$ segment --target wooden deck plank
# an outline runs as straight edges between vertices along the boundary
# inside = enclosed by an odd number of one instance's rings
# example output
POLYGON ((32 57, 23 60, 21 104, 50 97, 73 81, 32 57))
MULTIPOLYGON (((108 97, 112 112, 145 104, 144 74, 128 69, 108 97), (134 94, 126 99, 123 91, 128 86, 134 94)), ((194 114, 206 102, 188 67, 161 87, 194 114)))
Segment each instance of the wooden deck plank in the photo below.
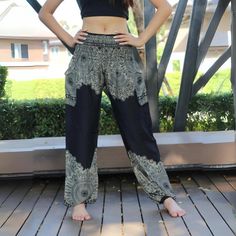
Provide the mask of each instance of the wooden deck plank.
MULTIPOLYGON (((184 235, 185 236, 190 235, 187 229, 182 217, 175 218, 171 217, 168 213, 164 208, 163 205, 158 205, 161 214, 165 224, 168 235, 173 236, 180 236, 184 235)), ((176 185, 172 183, 173 188, 176 193, 177 195, 178 193, 178 192, 176 188, 176 185)))
POLYGON ((57 235, 61 225, 61 223, 65 215, 67 208, 64 204, 63 202, 64 196, 64 186, 62 182, 61 185, 56 197, 49 210, 49 211, 43 221, 42 225, 41 225, 37 234, 37 236, 43 236, 48 235, 52 236, 57 235))
POLYGON ((44 186, 37 183, 34 183, 32 187, 20 204, 14 211, 11 216, 7 219, 6 223, 0 228, 0 235, 9 236, 16 235, 16 234, 19 230, 29 215, 32 209, 39 197, 42 190, 43 190, 44 186))
POLYGON ((87 204, 87 209, 90 214, 93 218, 89 221, 84 221, 83 223, 76 221, 72 220, 71 217, 73 208, 71 207, 67 209, 67 212, 65 217, 63 220, 58 236, 63 236, 69 234, 70 236, 74 236, 81 235, 79 236, 92 235, 90 236, 100 235, 100 231, 102 219, 103 211, 104 186, 104 185, 103 181, 99 181, 98 197, 97 201, 93 204, 87 204))
MULTIPOLYGON (((229 183, 233 188, 236 192, 236 175, 228 174, 226 175, 224 175, 224 176, 229 183)), ((236 221, 236 207, 234 206, 233 212, 234 216, 234 220, 236 221)))
POLYGON ((81 228, 82 222, 77 222, 79 221, 72 220, 71 216, 72 212, 72 208, 67 208, 66 214, 62 222, 61 228, 59 230, 58 236, 63 236, 67 235, 74 236, 78 236, 81 228))
POLYGON ((104 210, 102 228, 101 235, 104 236, 110 236, 113 231, 112 236, 118 236, 122 235, 121 208, 120 186, 120 178, 115 175, 107 179, 105 185, 106 183, 105 192, 105 199, 104 210))
POLYGON ((227 178, 222 175, 217 173, 217 174, 208 173, 209 178, 214 182, 217 187, 222 193, 234 208, 236 209, 236 190, 235 192, 236 186, 236 182, 235 178, 231 177, 231 178, 229 177, 227 178))
POLYGON ((211 231, 214 236, 220 236, 225 235, 229 236, 234 235, 227 225, 223 220, 221 216, 211 203, 208 200, 207 196, 201 191, 193 180, 194 179, 187 177, 189 176, 181 176, 181 181, 184 187, 187 191, 191 199, 202 216, 207 222, 207 224, 211 231))
POLYGON ((123 225, 124 223, 123 230, 123 234, 124 236, 128 236, 132 235, 141 236, 145 235, 145 231, 140 212, 136 190, 135 183, 135 179, 131 177, 127 178, 126 177, 122 179, 121 184, 122 198, 123 218, 123 225))
POLYGON ((21 202, 24 198, 27 193, 31 187, 32 185, 32 181, 30 180, 27 180, 23 181, 19 181, 17 184, 17 188, 13 191, 2 205, 1 207, 0 214, 0 228, 2 227, 8 218, 13 212, 15 209, 21 202))
MULTIPOLYGON (((65 216, 64 217, 62 220, 62 221, 58 234, 58 236, 70 235, 71 236, 78 236, 81 228, 82 222, 76 221, 71 219, 72 215, 72 212, 73 208, 71 207, 67 207, 65 216)), ((63 179, 63 184, 64 186, 64 184, 65 179, 63 179)), ((63 187, 63 191, 64 191, 64 187, 63 187)))
POLYGON ((1 182, 0 180, 0 206, 1 206, 3 202, 7 199, 9 195, 13 192, 17 185, 16 182, 12 181, 12 180, 10 181, 6 180, 2 180, 1 182))
POLYGON ((186 212, 187 213, 183 218, 184 221, 188 229, 191 233, 192 236, 208 236, 212 235, 206 223, 197 210, 186 192, 181 184, 172 184, 176 193, 177 198, 176 200, 179 204, 186 212))
POLYGON ((98 197, 95 203, 93 204, 88 204, 87 207, 88 212, 91 214, 92 219, 89 221, 84 221, 82 225, 82 230, 81 228, 80 236, 88 236, 86 235, 93 236, 98 236, 100 235, 100 231, 103 218, 103 211, 104 193, 105 195, 104 188, 104 181, 101 181, 100 179, 99 184, 98 197))
POLYGON ((30 215, 24 223, 17 236, 31 236, 36 234, 38 230, 53 201, 58 191, 60 184, 61 183, 57 180, 44 180, 43 182, 47 185, 33 209, 30 215))
POLYGON ((225 173, 223 175, 232 187, 236 190, 236 175, 225 173))
POLYGON ((224 220, 234 233, 236 234, 236 223, 234 211, 235 208, 228 202, 222 194, 216 187, 212 181, 204 175, 196 174, 194 174, 193 177, 197 183, 201 186, 201 190, 205 193, 211 202, 219 212, 221 216, 222 216, 224 220))
POLYGON ((154 203, 137 183, 133 174, 103 175, 99 184, 99 192, 97 201, 93 204, 88 204, 87 208, 93 219, 89 221, 80 222, 71 220, 71 208, 67 208, 63 203, 64 183, 64 178, 30 179, 9 181, 0 181, 0 198, 2 202, 0 209, 0 235, 7 236, 29 236, 38 235, 63 236, 67 235, 74 236, 95 236, 113 235, 122 236, 126 235, 149 236, 179 236, 177 235, 185 236, 190 235, 194 236, 223 235, 236 235, 236 216, 235 199, 236 175, 219 172, 186 172, 178 174, 180 181, 172 184, 177 195, 177 202, 188 212, 183 218, 171 218, 162 206, 154 203))
POLYGON ((147 195, 141 187, 140 185, 137 185, 138 196, 140 204, 141 210, 142 215, 144 223, 144 228, 146 235, 154 235, 158 234, 158 236, 166 236, 168 235, 165 227, 164 222, 157 207, 157 203, 156 205, 152 200, 147 197, 147 195))

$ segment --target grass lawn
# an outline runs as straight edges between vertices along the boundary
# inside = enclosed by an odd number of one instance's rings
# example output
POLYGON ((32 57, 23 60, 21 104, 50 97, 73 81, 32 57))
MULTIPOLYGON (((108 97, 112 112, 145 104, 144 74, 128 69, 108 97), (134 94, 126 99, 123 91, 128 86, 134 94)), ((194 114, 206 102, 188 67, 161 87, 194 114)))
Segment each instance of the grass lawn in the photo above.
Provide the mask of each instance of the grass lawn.
MULTIPOLYGON (((6 92, 7 96, 11 99, 20 100, 24 99, 47 98, 64 98, 65 88, 64 82, 65 83, 63 78, 59 78, 57 79, 40 79, 28 81, 24 81, 8 80, 6 86, 6 92)), ((222 93, 231 91, 230 74, 230 70, 221 70, 213 76, 210 81, 205 87, 200 90, 201 93, 222 93)), ((176 97, 179 91, 181 78, 181 74, 177 72, 173 73, 167 73, 166 76, 173 92, 176 97)), ((163 95, 163 91, 161 91, 161 95, 163 95)))
MULTIPOLYGON (((230 92, 231 90, 230 74, 230 70, 229 69, 225 69, 218 72, 212 77, 205 87, 204 87, 197 93, 203 93, 207 94, 212 93, 221 93, 230 92)), ((167 73, 166 76, 174 95, 177 96, 179 92, 181 79, 181 73, 176 72, 174 73, 167 73)), ((162 90, 160 94, 162 97, 163 93, 162 90)), ((200 74, 196 77, 199 78, 200 74)))
POLYGON ((38 79, 36 80, 24 81, 8 80, 6 86, 6 93, 9 98, 19 100, 25 99, 46 98, 63 98, 64 96, 65 90, 64 79, 38 79))

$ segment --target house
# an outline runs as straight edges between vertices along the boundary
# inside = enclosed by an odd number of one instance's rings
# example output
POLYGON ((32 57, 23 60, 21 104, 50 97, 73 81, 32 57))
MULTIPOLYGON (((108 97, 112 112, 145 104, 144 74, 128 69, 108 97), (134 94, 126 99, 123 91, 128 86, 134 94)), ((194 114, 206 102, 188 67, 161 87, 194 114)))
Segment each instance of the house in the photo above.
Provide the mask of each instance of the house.
MULTIPOLYGON (((0 1, 0 65, 9 67, 8 68, 9 73, 8 78, 17 80, 41 78, 62 78, 70 60, 71 55, 68 51, 57 38, 39 19, 37 15, 26 1, 8 0, 6 1, 0 1)), ((55 14, 59 21, 64 27, 68 27, 67 21, 58 15, 55 14)), ((77 29, 76 25, 69 30, 74 33, 77 29)), ((82 21, 78 20, 78 28, 82 21)))
MULTIPOLYGON (((12 0, 0 1, 0 65, 8 66, 9 74, 7 78, 19 80, 26 79, 49 78, 63 78, 70 59, 71 55, 68 51, 51 31, 41 22, 36 14, 26 1, 12 0)), ((231 44, 230 37, 230 27, 231 15, 229 6, 223 17, 213 40, 206 59, 199 70, 205 71, 226 49, 231 44)), ((73 35, 81 28, 82 22, 80 18, 79 9, 75 0, 68 0, 63 2, 55 13, 55 16, 64 28, 73 35)), ((172 71, 174 62, 178 62, 182 68, 183 64, 188 34, 192 5, 192 1, 189 0, 187 8, 174 48, 168 68, 168 71, 172 71)), ((214 13, 218 0, 209 0, 202 29, 202 37, 207 29, 208 24, 214 13)), ((230 60, 228 60, 224 67, 230 67, 230 60)), ((177 4, 178 0, 171 0, 171 4, 177 4)))

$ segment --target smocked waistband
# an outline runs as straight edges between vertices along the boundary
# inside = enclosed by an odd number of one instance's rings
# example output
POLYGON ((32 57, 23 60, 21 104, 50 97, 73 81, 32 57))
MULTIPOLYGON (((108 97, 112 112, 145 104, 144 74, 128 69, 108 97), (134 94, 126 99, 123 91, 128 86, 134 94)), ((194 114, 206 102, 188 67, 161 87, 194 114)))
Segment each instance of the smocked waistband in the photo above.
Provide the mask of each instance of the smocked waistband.
POLYGON ((88 32, 85 32, 89 35, 85 36, 86 38, 87 39, 82 42, 86 45, 101 46, 109 46, 116 47, 114 46, 121 47, 132 47, 129 45, 120 45, 119 42, 115 41, 114 36, 118 34, 100 34, 88 32))

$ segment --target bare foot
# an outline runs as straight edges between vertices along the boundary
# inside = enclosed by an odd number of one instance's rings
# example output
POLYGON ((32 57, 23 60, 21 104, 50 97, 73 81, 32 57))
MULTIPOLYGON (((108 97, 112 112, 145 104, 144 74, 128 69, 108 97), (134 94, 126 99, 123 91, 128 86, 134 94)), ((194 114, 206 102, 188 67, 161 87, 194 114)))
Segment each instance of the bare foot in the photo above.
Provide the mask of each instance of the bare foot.
POLYGON ((175 217, 180 217, 186 214, 186 213, 176 202, 173 198, 170 197, 166 199, 163 204, 164 206, 167 210, 170 216, 175 217))
POLYGON ((86 204, 83 203, 79 204, 73 207, 72 218, 74 220, 82 221, 85 220, 90 220, 91 218, 91 217, 88 213, 85 207, 85 205, 86 204))

